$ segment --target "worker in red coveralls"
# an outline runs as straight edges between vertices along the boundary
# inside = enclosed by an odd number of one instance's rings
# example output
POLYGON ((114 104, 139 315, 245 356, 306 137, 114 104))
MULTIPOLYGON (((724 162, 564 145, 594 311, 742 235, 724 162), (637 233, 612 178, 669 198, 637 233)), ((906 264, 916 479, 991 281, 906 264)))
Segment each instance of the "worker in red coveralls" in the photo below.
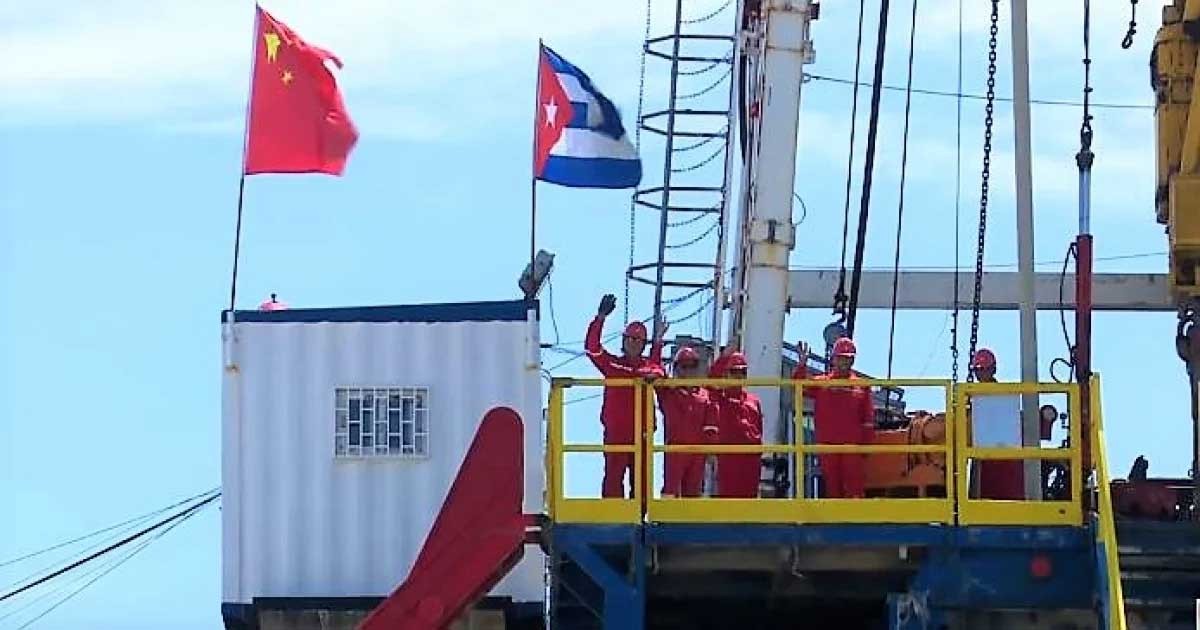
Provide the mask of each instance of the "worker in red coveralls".
MULTIPOLYGON (((977 462, 976 468, 979 479, 979 495, 982 499, 1005 500, 1021 500, 1025 498, 1023 461, 1019 460, 986 460, 977 462)), ((996 383, 997 360, 995 355, 990 349, 981 348, 972 357, 970 367, 979 383, 996 383)), ((1019 418, 1012 418, 1012 423, 1020 422, 1019 418)))
MULTIPOLYGON (((871 444, 875 423, 875 412, 870 387, 850 387, 811 387, 804 390, 802 395, 814 401, 815 441, 820 444, 871 444)), ((824 498, 863 498, 865 482, 865 456, 858 454, 822 454, 819 458, 824 484, 824 498)), ((855 360, 856 346, 850 338, 844 337, 834 342, 829 372, 813 377, 813 381, 832 380, 854 380, 858 378, 851 369, 855 360)), ((807 364, 810 348, 806 342, 799 342, 798 348, 801 359, 792 375, 793 379, 804 380, 809 378, 807 364)))
MULTIPOLYGON (((655 389, 665 424, 665 442, 669 445, 695 445, 716 443, 718 435, 719 410, 715 401, 707 388, 695 386, 659 387, 655 389)), ((700 453, 668 453, 665 457, 664 485, 662 491, 663 497, 697 497, 701 495, 706 455, 700 453)), ((693 348, 684 346, 677 352, 672 362, 674 376, 678 378, 699 378, 703 376, 699 355, 693 348)))
MULTIPOLYGON (((718 428, 719 443, 723 445, 761 445, 763 419, 760 399, 742 386, 715 389, 719 415, 718 428)), ((718 496, 728 498, 758 498, 761 473, 761 453, 744 454, 718 454, 717 459, 718 496)), ((710 368, 710 377, 743 379, 747 377, 748 365, 744 355, 729 346, 710 368)))
MULTIPOLYGON (((615 310, 616 300, 614 295, 609 294, 602 297, 597 315, 589 325, 585 340, 585 351, 588 357, 606 379, 640 379, 664 376, 660 360, 662 325, 656 333, 650 358, 642 356, 648 339, 646 326, 639 321, 630 322, 623 331, 622 356, 613 356, 600 345, 605 318, 615 310)), ((604 388, 601 420, 604 428, 603 441, 605 445, 630 445, 634 444, 635 395, 632 386, 613 386, 604 388)), ((629 475, 631 497, 634 486, 633 473, 634 453, 604 453, 604 472, 602 484, 602 496, 606 498, 624 498, 624 476, 629 475)), ((642 412, 649 418, 643 418, 644 423, 653 423, 653 415, 642 412)), ((643 469, 643 489, 647 487, 643 469)))

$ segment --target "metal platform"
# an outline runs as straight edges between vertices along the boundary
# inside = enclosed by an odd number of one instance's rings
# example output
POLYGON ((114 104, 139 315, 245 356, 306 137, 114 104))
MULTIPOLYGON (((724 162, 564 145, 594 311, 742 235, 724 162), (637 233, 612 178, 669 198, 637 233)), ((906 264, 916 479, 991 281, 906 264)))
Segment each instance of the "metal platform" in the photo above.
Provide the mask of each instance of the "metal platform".
POLYGON ((986 614, 1020 616, 1019 627, 1097 628, 1098 618, 1093 606, 1096 575, 1092 529, 1084 527, 948 527, 936 525, 647 525, 643 526, 559 524, 551 527, 547 550, 553 560, 552 627, 561 629, 604 628, 630 629, 759 627, 791 619, 826 627, 836 621, 841 628, 917 628, 974 627, 971 620, 986 614))
MULTIPOLYGON (((947 407, 945 443, 922 445, 811 445, 806 431, 793 431, 799 442, 761 445, 664 445, 651 442, 653 432, 635 432, 635 445, 568 444, 564 439, 564 391, 572 387, 629 386, 645 406, 635 411, 635 427, 650 419, 653 389, 685 382, 672 379, 656 382, 555 379, 550 395, 548 455, 550 522, 543 531, 542 544, 551 561, 550 621, 554 629, 779 628, 787 627, 896 629, 1019 628, 1073 629, 1120 628, 1120 572, 1111 510, 1094 512, 1083 493, 1079 385, 1070 384, 954 384, 944 381, 858 379, 853 386, 942 388, 947 407), (562 481, 566 453, 631 452, 642 475, 654 476, 655 454, 667 452, 768 453, 792 459, 802 476, 806 456, 830 453, 924 453, 944 457, 947 497, 831 499, 794 492, 758 499, 679 498, 636 492, 632 499, 569 496, 562 481), (1069 438, 1060 446, 979 447, 970 441, 969 401, 984 396, 1032 395, 1065 397, 1069 438), (973 461, 989 459, 1029 459, 1064 463, 1070 472, 1067 496, 994 501, 973 495, 966 481, 973 461)), ((791 389, 794 399, 803 401, 805 388, 849 383, 751 379, 741 382, 750 387, 791 389)), ((736 384, 728 380, 694 379, 692 383, 719 389, 736 384)), ((1090 441, 1102 441, 1101 420, 1097 411, 1090 441)), ((1089 400, 1095 407, 1099 399, 1099 381, 1093 380, 1089 400)), ((1102 488, 1107 482, 1107 470, 1102 465, 1094 472, 1102 488)), ((804 414, 793 414, 793 422, 800 428, 804 414)), ((1098 503, 1110 506, 1106 490, 1098 503)))

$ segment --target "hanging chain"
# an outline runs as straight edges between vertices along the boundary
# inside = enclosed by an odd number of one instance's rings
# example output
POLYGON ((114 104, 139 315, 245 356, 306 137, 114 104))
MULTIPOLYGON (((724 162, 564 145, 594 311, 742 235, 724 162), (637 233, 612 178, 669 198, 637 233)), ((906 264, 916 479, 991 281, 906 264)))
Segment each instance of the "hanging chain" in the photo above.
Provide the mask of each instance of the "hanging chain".
MULTIPOLYGON (((978 231, 969 351, 969 357, 974 357, 977 347, 981 308, 982 286, 990 175, 994 115, 999 8, 999 0, 991 0, 991 7, 987 87, 985 113, 985 127, 978 231)), ((974 380, 974 374, 968 370, 968 383, 974 380)))
POLYGON ((1129 49, 1133 44, 1133 39, 1136 32, 1136 13, 1138 0, 1130 0, 1131 16, 1127 31, 1122 41, 1121 45, 1123 49, 1129 49))
MULTIPOLYGON (((630 290, 635 256, 636 242, 636 211, 638 192, 635 190, 630 199, 629 218, 629 268, 626 273, 624 288, 623 314, 625 323, 629 324, 630 310, 630 290)), ((647 64, 647 50, 648 44, 644 43, 641 54, 638 103, 634 145, 640 152, 640 139, 643 123, 642 119, 644 110, 646 70, 647 64)), ((652 0, 646 0, 644 41, 649 41, 652 19, 652 0)))

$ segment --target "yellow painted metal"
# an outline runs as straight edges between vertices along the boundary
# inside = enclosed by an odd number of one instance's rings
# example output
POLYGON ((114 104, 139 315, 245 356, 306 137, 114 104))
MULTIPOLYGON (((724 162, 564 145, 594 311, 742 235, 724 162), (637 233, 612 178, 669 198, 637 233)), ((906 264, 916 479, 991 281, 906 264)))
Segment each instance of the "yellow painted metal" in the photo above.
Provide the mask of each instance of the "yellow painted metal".
POLYGON ((843 523, 1045 524, 1081 525, 1082 521, 1082 485, 1079 422, 1071 422, 1070 449, 1011 448, 975 448, 968 445, 967 408, 971 396, 1031 393, 1067 395, 1069 412, 1079 410, 1079 387, 1071 384, 971 384, 955 386, 945 379, 795 381, 788 379, 661 379, 654 381, 586 379, 555 379, 551 389, 548 461, 552 490, 548 499, 552 517, 558 522, 636 523, 646 519, 654 522, 843 523), (934 453, 946 456, 946 486, 953 489, 946 498, 811 499, 802 497, 750 499, 643 497, 643 477, 654 479, 653 457, 642 463, 648 453, 783 453, 795 457, 798 478, 803 478, 805 454, 840 453, 934 453), (797 403, 793 419, 796 444, 754 445, 653 445, 654 389, 686 385, 716 387, 733 385, 794 388, 797 403), (805 387, 862 386, 867 385, 886 387, 942 387, 946 395, 946 437, 943 445, 836 445, 804 443, 803 393, 805 387), (1069 502, 968 500, 966 467, 968 459, 1013 459, 1070 460, 1073 495, 1069 502), (636 390, 634 445, 564 444, 563 436, 565 390, 572 387, 597 387, 626 386, 636 390), (614 452, 634 453, 633 499, 594 499, 566 498, 563 493, 563 458, 567 452, 599 453, 614 452))
POLYGON ((772 445, 768 444, 760 445, 716 445, 660 445, 656 444, 650 447, 654 453, 691 453, 714 454, 747 454, 770 453, 793 453, 797 450, 792 445, 772 445))
POLYGON ((945 388, 945 435, 942 443, 948 450, 945 460, 945 486, 947 494, 947 498, 955 500, 953 519, 957 523, 957 507, 956 480, 964 475, 960 473, 957 465, 959 448, 956 436, 966 432, 958 430, 957 426, 960 422, 956 402, 958 395, 953 383, 945 388))
POLYGON ((558 515, 557 510, 557 499, 563 496, 563 474, 562 467, 565 463, 562 450, 563 438, 563 423, 565 386, 559 380, 552 381, 549 400, 547 454, 546 470, 548 475, 550 488, 546 498, 547 512, 551 519, 555 519, 558 515))
MULTIPOLYGON (((772 453, 793 453, 798 452, 810 454, 832 453, 839 454, 860 454, 880 453, 895 454, 946 453, 945 447, 936 445, 891 445, 887 444, 857 445, 773 445, 769 444, 759 445, 656 445, 651 447, 654 452, 679 453, 732 454, 772 453)), ((565 450, 574 450, 599 452, 604 449, 600 445, 593 446, 572 445, 565 450)), ((627 446, 625 450, 633 450, 627 446)))
POLYGON ((952 498, 906 498, 900 499, 886 498, 848 499, 808 499, 800 501, 799 522, 827 524, 844 523, 931 523, 952 524, 954 520, 954 506, 952 498))
POLYGON ((1162 26, 1156 34, 1151 62, 1152 82, 1156 99, 1156 213, 1158 221, 1168 226, 1171 291, 1179 300, 1200 296, 1200 83, 1197 79, 1199 45, 1188 32, 1200 17, 1200 0, 1176 0, 1170 6, 1164 7, 1162 26))
POLYGON ((562 444, 560 450, 564 453, 634 453, 636 447, 632 445, 577 444, 562 444))
POLYGON ((967 525, 1064 525, 1079 526, 1083 524, 1081 459, 1080 394, 1078 384, 976 383, 968 383, 957 386, 955 412, 960 426, 955 467, 958 473, 956 488, 959 524, 967 525), (989 448, 976 448, 969 444, 966 423, 969 419, 968 408, 972 397, 995 395, 1018 395, 1023 394, 1062 394, 1067 396, 1069 418, 1069 448, 1044 449, 1033 447, 989 448), (967 473, 970 459, 979 460, 1002 459, 1016 460, 1028 459, 1068 461, 1072 495, 1068 501, 1012 500, 973 499, 969 495, 967 473))
POLYGON ((634 471, 632 477, 635 481, 633 494, 639 508, 639 520, 644 514, 645 502, 653 496, 654 468, 654 456, 647 457, 647 451, 644 445, 653 446, 655 418, 653 388, 648 384, 635 389, 635 442, 636 446, 634 471), (649 496, 644 495, 645 490, 649 490, 649 496), (644 474, 645 480, 641 480, 644 474))
POLYGON ((788 524, 805 523, 940 523, 949 524, 953 522, 953 503, 945 499, 807 499, 785 498, 743 499, 703 498, 692 499, 669 498, 649 500, 648 505, 648 520, 660 523, 729 523, 734 522, 788 524))
MULTIPOLYGON (((919 378, 903 379, 860 379, 798 380, 778 378, 750 378, 744 379, 722 378, 669 378, 652 380, 652 385, 657 388, 668 387, 702 386, 718 388, 729 387, 773 387, 777 388, 814 387, 889 387, 893 388, 908 387, 949 388, 953 383, 948 379, 919 378)), ((604 381, 591 380, 585 384, 598 385, 604 381)), ((614 384, 631 382, 627 379, 622 381, 612 380, 614 384)), ((573 380, 577 384, 583 384, 584 380, 573 380)))
POLYGON ((959 523, 963 525, 1057 525, 1078 527, 1082 525, 1082 513, 1078 503, 1065 501, 1020 501, 965 499, 959 498, 959 523))
POLYGON ((756 523, 797 523, 796 501, 791 499, 673 498, 656 499, 649 500, 647 507, 649 521, 664 523, 728 523, 733 522, 756 523))
MULTIPOLYGON (((796 443, 798 454, 805 446, 803 385, 798 382, 793 385, 793 435, 796 443)), ((795 493, 801 497, 807 492, 806 466, 805 457, 799 454, 793 457, 795 472, 795 493)), ((806 360, 801 356, 801 361, 806 360)))
POLYGON ((1090 438, 1093 445, 1092 451, 1096 470, 1096 480, 1098 488, 1098 519, 1097 535, 1105 550, 1105 561, 1107 569, 1107 586, 1110 613, 1107 622, 1107 630, 1125 630, 1126 626, 1123 591, 1118 560, 1118 550, 1109 475, 1105 448, 1099 377, 1095 376, 1091 379, 1090 392, 1090 401, 1092 434, 1090 438))
POLYGON ((967 447, 961 454, 963 458, 986 459, 1014 459, 1061 460, 1069 459, 1068 449, 1045 449, 1033 447, 989 447, 985 448, 967 447))
POLYGON ((640 504, 636 499, 621 499, 617 498, 603 499, 588 499, 566 498, 560 496, 556 500, 555 522, 593 523, 602 524, 636 523, 641 522, 641 515, 640 504))

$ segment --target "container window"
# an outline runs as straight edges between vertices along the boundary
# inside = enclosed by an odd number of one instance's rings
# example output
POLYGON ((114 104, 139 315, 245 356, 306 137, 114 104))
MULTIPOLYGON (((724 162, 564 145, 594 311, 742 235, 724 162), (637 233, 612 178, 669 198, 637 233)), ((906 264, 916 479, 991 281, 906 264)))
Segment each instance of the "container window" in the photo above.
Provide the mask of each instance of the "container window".
POLYGON ((423 458, 428 456, 429 438, 429 390, 425 387, 404 386, 400 387, 337 387, 334 393, 333 425, 334 431, 334 456, 340 458, 423 458))

